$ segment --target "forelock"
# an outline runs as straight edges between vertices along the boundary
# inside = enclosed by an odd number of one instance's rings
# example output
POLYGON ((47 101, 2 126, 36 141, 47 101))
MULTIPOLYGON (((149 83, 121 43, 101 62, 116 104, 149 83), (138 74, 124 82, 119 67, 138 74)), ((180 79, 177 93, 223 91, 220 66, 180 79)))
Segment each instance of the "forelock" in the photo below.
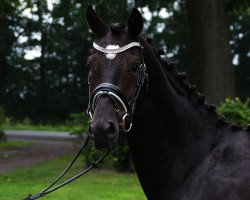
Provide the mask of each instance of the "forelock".
POLYGON ((121 23, 113 23, 110 25, 110 29, 112 33, 113 34, 118 35, 122 33, 125 29, 126 28, 125 24, 121 23))

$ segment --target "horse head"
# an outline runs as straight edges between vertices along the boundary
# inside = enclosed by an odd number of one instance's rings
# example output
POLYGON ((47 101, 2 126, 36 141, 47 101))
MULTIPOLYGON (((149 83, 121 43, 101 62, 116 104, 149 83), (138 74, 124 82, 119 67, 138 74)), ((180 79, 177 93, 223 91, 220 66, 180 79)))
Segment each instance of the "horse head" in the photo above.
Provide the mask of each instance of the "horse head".
POLYGON ((119 133, 129 131, 132 125, 132 118, 134 111, 135 104, 146 75, 146 70, 143 58, 142 49, 139 40, 139 35, 142 31, 143 25, 142 17, 140 13, 137 9, 134 8, 128 19, 127 27, 121 23, 113 23, 109 26, 99 17, 91 6, 88 6, 86 15, 88 24, 93 33, 97 35, 99 39, 98 43, 93 43, 94 50, 88 58, 87 61, 87 65, 89 69, 89 106, 88 111, 91 117, 89 132, 94 140, 95 146, 98 149, 109 149, 113 147, 117 144, 119 133))

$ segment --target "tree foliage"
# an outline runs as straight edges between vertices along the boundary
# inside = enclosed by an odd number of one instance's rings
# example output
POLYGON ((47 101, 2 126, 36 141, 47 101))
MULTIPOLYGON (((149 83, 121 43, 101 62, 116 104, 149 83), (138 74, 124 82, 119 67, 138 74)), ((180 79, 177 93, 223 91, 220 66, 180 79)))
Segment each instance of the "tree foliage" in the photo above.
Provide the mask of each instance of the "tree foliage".
POLYGON ((249 124, 250 120, 250 99, 248 99, 244 102, 243 102, 237 97, 234 99, 227 98, 220 106, 218 110, 228 121, 232 123, 236 123, 238 125, 245 127, 249 124))
MULTIPOLYGON (((184 0, 176 0, 164 1, 160 0, 150 1, 139 0, 131 1, 124 0, 120 1, 110 0, 106 1, 100 0, 85 1, 75 0, 60 0, 53 4, 53 9, 48 9, 47 0, 34 0, 12 1, 2 0, 0 8, 0 105, 4 106, 7 115, 20 119, 28 117, 34 122, 51 122, 66 119, 72 114, 86 109, 88 101, 87 70, 85 66, 86 60, 90 52, 93 41, 98 40, 89 30, 85 18, 85 11, 88 4, 92 3, 101 17, 108 23, 112 21, 119 21, 126 22, 128 14, 134 6, 138 7, 143 14, 145 20, 144 29, 144 34, 154 38, 154 46, 160 46, 166 49, 166 58, 177 62, 180 70, 187 71, 191 76, 192 81, 198 83, 197 69, 194 56, 194 50, 191 33, 184 0), (34 52, 35 56, 29 57, 34 52)), ((239 1, 231 0, 225 0, 226 9, 229 21, 231 33, 230 43, 233 56, 239 59, 235 66, 236 74, 236 95, 243 98, 250 96, 250 92, 247 88, 250 83, 250 52, 249 46, 250 40, 249 32, 250 20, 250 6, 248 0, 239 1)))

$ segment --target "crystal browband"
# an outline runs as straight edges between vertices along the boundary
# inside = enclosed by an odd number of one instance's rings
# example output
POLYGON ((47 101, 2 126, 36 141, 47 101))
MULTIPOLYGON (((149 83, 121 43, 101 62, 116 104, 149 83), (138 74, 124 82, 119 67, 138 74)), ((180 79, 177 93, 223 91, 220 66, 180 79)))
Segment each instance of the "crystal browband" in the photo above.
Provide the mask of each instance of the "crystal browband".
POLYGON ((124 46, 114 49, 108 49, 100 46, 94 42, 93 43, 93 47, 97 50, 106 54, 117 54, 127 50, 128 49, 132 48, 133 47, 138 47, 142 48, 141 47, 140 43, 136 42, 132 42, 124 46))

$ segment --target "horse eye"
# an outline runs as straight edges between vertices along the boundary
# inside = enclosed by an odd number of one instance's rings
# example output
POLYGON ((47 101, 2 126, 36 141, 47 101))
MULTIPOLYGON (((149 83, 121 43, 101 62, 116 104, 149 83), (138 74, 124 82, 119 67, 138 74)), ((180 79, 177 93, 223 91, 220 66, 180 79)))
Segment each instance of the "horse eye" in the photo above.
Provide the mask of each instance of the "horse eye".
POLYGON ((131 67, 130 67, 133 72, 137 71, 139 69, 139 65, 133 64, 135 65, 131 65, 131 67))

